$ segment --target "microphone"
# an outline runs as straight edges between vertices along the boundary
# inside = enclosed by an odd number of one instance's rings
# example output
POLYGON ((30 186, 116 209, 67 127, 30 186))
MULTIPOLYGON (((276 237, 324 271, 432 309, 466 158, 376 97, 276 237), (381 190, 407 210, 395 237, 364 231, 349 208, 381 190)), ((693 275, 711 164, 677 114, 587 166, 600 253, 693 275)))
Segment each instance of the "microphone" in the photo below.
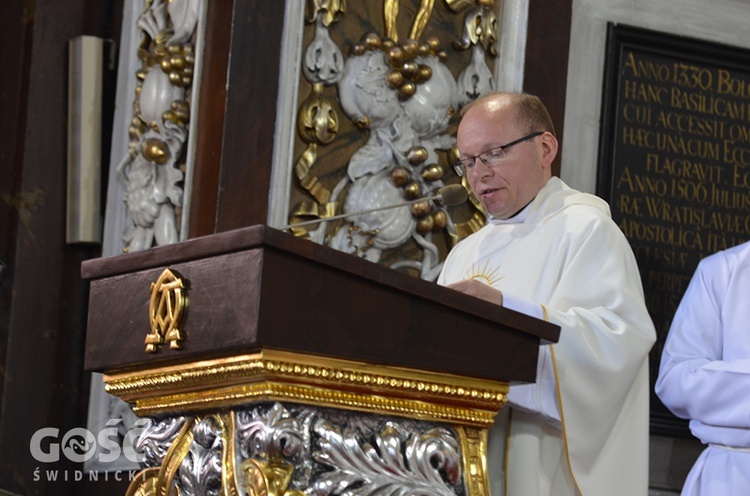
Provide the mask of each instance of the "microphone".
POLYGON ((435 195, 420 198, 407 202, 355 212, 341 214, 329 217, 310 220, 292 224, 288 224, 279 228, 281 230, 286 230, 293 227, 297 227, 345 218, 358 216, 390 209, 413 205, 422 202, 434 200, 443 206, 456 206, 465 202, 468 198, 468 193, 462 185, 458 184, 441 187, 435 195))

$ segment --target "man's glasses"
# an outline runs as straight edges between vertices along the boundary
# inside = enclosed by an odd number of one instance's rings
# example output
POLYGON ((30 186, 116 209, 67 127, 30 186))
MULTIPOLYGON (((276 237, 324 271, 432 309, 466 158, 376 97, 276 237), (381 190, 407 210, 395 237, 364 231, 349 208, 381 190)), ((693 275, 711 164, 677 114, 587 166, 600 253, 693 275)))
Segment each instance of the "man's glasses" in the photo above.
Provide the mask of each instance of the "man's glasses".
POLYGON ((506 144, 486 151, 476 156, 463 158, 458 162, 453 165, 453 167, 459 177, 466 175, 467 170, 473 168, 478 158, 487 166, 492 167, 497 165, 506 158, 506 150, 515 145, 532 139, 544 133, 543 131, 536 131, 521 138, 506 144))

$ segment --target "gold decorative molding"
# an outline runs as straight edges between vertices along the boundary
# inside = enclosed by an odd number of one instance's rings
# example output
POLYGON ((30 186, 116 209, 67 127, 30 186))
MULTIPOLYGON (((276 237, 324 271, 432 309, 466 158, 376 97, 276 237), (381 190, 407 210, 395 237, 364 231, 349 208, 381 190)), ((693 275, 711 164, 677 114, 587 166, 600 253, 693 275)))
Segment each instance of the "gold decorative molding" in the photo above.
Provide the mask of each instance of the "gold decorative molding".
POLYGON ((308 16, 307 17, 308 22, 314 22, 319 12, 322 12, 322 24, 327 27, 331 25, 336 20, 345 14, 346 10, 346 0, 309 0, 310 7, 308 16))
POLYGON ((242 467, 242 471, 244 478, 244 489, 249 496, 304 496, 304 492, 288 488, 294 467, 286 462, 271 462, 263 460, 248 459, 243 462, 242 467))
POLYGON ((488 429, 478 429, 469 427, 455 426, 461 446, 466 486, 468 496, 476 496, 489 495, 490 491, 488 479, 487 461, 488 429))
MULTIPOLYGON (((223 450, 222 453, 222 491, 219 496, 240 496, 235 484, 237 472, 236 465, 236 461, 238 457, 237 449, 235 445, 236 433, 236 418, 234 412, 225 412, 216 416, 220 426, 221 432, 223 450)), ((247 494, 253 494, 248 491, 247 494)))
POLYGON ((184 394, 159 396, 136 401, 132 411, 139 415, 154 415, 176 411, 199 411, 226 408, 258 401, 285 401, 322 407, 338 408, 377 414, 402 416, 421 420, 483 426, 491 426, 497 411, 492 411, 447 405, 437 405, 428 401, 384 397, 366 394, 329 391, 309 387, 267 383, 210 390, 184 394))
POLYGON ((138 473, 127 489, 125 496, 153 496, 157 494, 157 486, 159 486, 159 477, 160 467, 151 467, 145 469, 138 473))
POLYGON ((478 426, 489 426, 507 400, 508 387, 506 383, 413 369, 378 365, 271 350, 258 353, 138 371, 111 373, 104 376, 107 392, 134 404, 134 411, 140 415, 151 415, 173 411, 195 411, 229 407, 256 401, 287 401, 306 404, 478 426))
MULTIPOLYGON (((420 39, 430 19, 434 6, 434 0, 421 0, 409 34, 408 39, 416 40, 420 39)), ((386 36, 397 43, 399 38, 397 27, 400 0, 384 0, 384 9, 386 36)))
POLYGON ((176 273, 169 269, 164 269, 157 281, 152 283, 150 292, 149 319, 151 331, 145 338, 146 352, 156 354, 159 345, 168 342, 171 349, 180 349, 183 337, 179 328, 187 307, 186 283, 176 273))

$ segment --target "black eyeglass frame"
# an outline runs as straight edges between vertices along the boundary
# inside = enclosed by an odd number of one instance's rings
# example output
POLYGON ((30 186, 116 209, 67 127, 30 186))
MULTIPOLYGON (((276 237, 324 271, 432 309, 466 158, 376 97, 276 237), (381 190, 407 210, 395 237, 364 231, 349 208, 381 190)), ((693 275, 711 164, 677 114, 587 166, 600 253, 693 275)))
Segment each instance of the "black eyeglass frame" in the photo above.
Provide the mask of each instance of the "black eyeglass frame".
POLYGON ((500 150, 504 152, 509 148, 520 143, 530 140, 540 135, 544 134, 545 131, 536 131, 509 143, 484 151, 478 155, 461 159, 456 163, 452 165, 456 173, 460 177, 466 175, 467 169, 472 168, 475 164, 477 159, 481 159, 487 165, 487 161, 482 157, 488 154, 500 150), (470 161, 471 166, 467 167, 465 161, 470 161))

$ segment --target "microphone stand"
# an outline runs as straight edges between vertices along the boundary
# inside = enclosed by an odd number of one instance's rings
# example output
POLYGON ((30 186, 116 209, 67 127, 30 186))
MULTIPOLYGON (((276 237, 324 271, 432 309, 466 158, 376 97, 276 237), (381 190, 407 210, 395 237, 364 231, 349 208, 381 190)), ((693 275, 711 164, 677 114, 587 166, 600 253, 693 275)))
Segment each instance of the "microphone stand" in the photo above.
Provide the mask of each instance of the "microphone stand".
POLYGON ((442 204, 443 193, 438 193, 438 194, 431 196, 419 198, 411 201, 387 206, 374 208, 362 211, 340 214, 329 217, 310 220, 292 224, 288 224, 279 228, 281 230, 286 230, 295 227, 300 227, 312 224, 336 220, 349 217, 353 217, 362 215, 396 208, 409 206, 426 201, 437 200, 442 204))

